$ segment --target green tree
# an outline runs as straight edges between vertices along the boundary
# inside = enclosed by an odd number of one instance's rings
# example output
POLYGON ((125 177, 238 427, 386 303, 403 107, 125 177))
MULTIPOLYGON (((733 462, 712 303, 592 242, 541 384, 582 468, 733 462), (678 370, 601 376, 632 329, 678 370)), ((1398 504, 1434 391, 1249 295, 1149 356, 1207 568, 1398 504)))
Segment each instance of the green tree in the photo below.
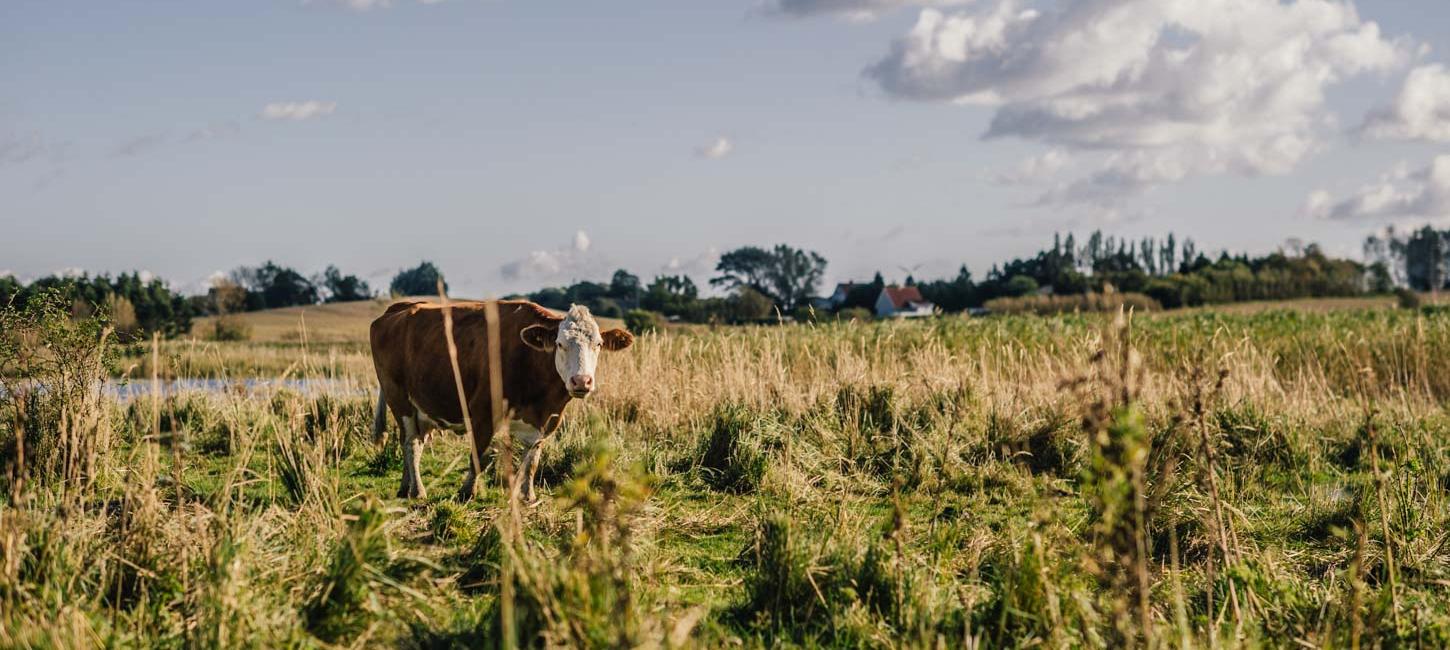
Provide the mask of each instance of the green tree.
POLYGON ((343 275, 334 265, 329 265, 324 272, 321 283, 327 295, 325 301, 330 303, 366 300, 373 298, 373 292, 368 283, 354 275, 343 275))
MULTIPOLYGON (((389 290, 392 295, 399 296, 427 296, 438 294, 438 281, 443 280, 443 276, 439 269, 431 262, 424 260, 416 267, 400 271, 391 281, 389 290)), ((447 284, 444 280, 443 288, 447 292, 447 284)))
POLYGON ((775 247, 772 256, 774 262, 766 275, 772 292, 768 292, 783 311, 790 312, 798 306, 808 303, 809 299, 815 295, 827 264, 826 259, 814 251, 809 252, 782 244, 775 247))
POLYGON ((691 278, 681 275, 679 276, 657 276, 646 289, 641 299, 641 307, 668 315, 684 315, 698 299, 698 289, 691 278))
POLYGON ((630 308, 639 306, 643 291, 640 278, 623 269, 619 269, 613 274, 609 287, 608 295, 618 302, 630 308))
POLYGON ((771 252, 759 247, 747 246, 724 253, 717 264, 716 270, 720 275, 710 280, 711 285, 731 290, 744 286, 761 293, 767 293, 771 271, 777 262, 771 252))
POLYGON ((260 267, 240 267, 233 272, 233 279, 248 289, 248 307, 253 310, 315 304, 319 302, 319 296, 317 288, 309 279, 290 267, 284 267, 269 260, 260 267))

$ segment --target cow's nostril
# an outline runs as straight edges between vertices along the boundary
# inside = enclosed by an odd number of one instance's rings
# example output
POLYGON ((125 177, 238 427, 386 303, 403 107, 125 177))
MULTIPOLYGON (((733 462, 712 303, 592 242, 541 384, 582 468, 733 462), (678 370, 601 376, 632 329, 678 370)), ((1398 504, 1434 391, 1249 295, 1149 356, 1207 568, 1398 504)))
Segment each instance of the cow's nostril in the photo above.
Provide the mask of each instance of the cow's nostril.
POLYGON ((593 380, 592 376, 582 375, 575 375, 569 379, 569 387, 573 390, 580 390, 584 391, 591 390, 593 385, 593 380))

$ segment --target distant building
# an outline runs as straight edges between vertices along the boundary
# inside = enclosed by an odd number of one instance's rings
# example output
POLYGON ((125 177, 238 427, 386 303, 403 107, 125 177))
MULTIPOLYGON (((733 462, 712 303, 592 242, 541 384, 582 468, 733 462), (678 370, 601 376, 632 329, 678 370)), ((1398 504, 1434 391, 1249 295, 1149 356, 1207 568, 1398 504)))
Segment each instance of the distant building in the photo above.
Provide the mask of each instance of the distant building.
POLYGON ((882 318, 895 317, 920 317, 933 315, 937 307, 932 303, 925 300, 917 287, 913 286, 901 287, 888 286, 883 288, 875 303, 875 312, 877 316, 882 318))
POLYGON ((851 282, 837 284, 832 294, 826 299, 826 303, 832 311, 839 310, 845 303, 848 298, 849 294, 857 285, 857 283, 851 282))

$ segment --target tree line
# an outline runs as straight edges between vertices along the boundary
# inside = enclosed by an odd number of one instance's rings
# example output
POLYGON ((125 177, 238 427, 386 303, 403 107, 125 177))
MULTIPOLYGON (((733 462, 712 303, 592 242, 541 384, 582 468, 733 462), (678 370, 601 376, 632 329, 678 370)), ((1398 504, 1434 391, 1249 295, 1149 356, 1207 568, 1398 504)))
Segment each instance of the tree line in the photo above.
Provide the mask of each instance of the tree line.
MULTIPOLYGON (((139 272, 110 274, 49 275, 25 284, 10 275, 0 276, 0 308, 11 306, 21 308, 45 295, 53 295, 71 304, 71 315, 79 317, 104 314, 122 338, 134 338, 156 332, 168 337, 182 336, 190 332, 195 317, 224 315, 275 308, 373 299, 378 295, 368 282, 331 264, 320 273, 309 276, 293 268, 268 261, 258 266, 242 266, 213 281, 204 294, 184 296, 159 277, 143 278, 139 272)), ((443 275, 433 263, 424 260, 418 266, 400 271, 391 281, 389 291, 394 295, 435 295, 443 275)))
MULTIPOLYGON (((953 276, 919 282, 909 275, 902 284, 918 287, 924 298, 946 313, 978 308, 993 300, 1038 295, 1078 295, 1110 292, 1142 294, 1166 309, 1242 301, 1381 294, 1403 287, 1423 292, 1450 288, 1450 231, 1427 226, 1406 232, 1389 228, 1364 240, 1364 263, 1329 256, 1317 245, 1291 241, 1275 252, 1256 256, 1223 252, 1211 257, 1190 240, 1170 233, 1160 238, 1127 239, 1094 231, 1080 242, 1074 234, 1057 235, 1036 254, 995 264, 978 280, 964 264, 953 276)), ((745 246, 722 254, 708 283, 720 294, 707 296, 689 275, 657 275, 648 282, 621 268, 606 283, 586 280, 518 295, 557 310, 581 303, 603 317, 629 318, 647 328, 665 319, 693 322, 747 323, 769 321, 778 317, 819 318, 831 312, 858 318, 871 309, 887 282, 879 271, 870 281, 852 285, 843 302, 826 307, 819 298, 828 261, 818 253, 782 244, 771 247, 745 246)), ((22 305, 41 293, 54 292, 72 301, 74 314, 107 313, 117 331, 130 336, 157 332, 171 337, 189 333, 193 318, 291 306, 373 299, 379 294, 365 280, 331 265, 313 276, 269 260, 258 266, 242 266, 214 282, 204 295, 182 296, 162 280, 135 273, 43 277, 25 285, 9 275, 0 277, 0 305, 22 305)), ((444 280, 442 270, 427 260, 394 275, 387 293, 399 296, 432 296, 444 280)))
POLYGON ((992 268, 981 282, 975 281, 964 265, 953 278, 924 282, 920 286, 923 296, 948 312, 981 306, 994 299, 1040 294, 1069 295, 1112 291, 1144 294, 1165 308, 1172 308, 1255 300, 1279 300, 1312 297, 1348 296, 1389 292, 1393 287, 1385 268, 1375 265, 1367 266, 1353 260, 1329 258, 1318 245, 1291 242, 1280 250, 1260 256, 1222 252, 1216 257, 1207 256, 1191 239, 1179 239, 1171 233, 1162 238, 1120 239, 1094 231, 1081 246, 1073 235, 1055 236, 1052 244, 1031 257, 1013 259, 992 268))
MULTIPOLYGON (((1318 245, 1291 241, 1275 252, 1257 256, 1224 252, 1210 257, 1193 240, 1170 233, 1160 238, 1126 239, 1094 231, 1081 243, 1074 234, 1058 235, 1036 254, 996 264, 979 280, 964 264, 954 276, 919 282, 909 275, 901 284, 918 287, 924 298, 948 314, 981 307, 996 299, 1037 295, 1140 294, 1165 309, 1242 301, 1353 296, 1391 292, 1401 276, 1413 283, 1424 274, 1424 235, 1384 246, 1398 258, 1367 264, 1328 256, 1318 245)), ((542 289, 523 296, 547 306, 563 309, 572 303, 586 304, 603 316, 624 316, 637 309, 686 322, 757 322, 787 315, 800 319, 835 314, 869 315, 887 282, 879 270, 870 281, 851 285, 843 301, 827 308, 818 298, 828 260, 817 253, 782 244, 771 248, 743 247, 722 254, 709 285, 728 291, 724 297, 702 297, 698 286, 686 275, 659 275, 646 285, 626 270, 617 271, 610 283, 580 282, 564 287, 542 289)), ((1440 237, 1450 245, 1450 230, 1440 237)), ((1434 259, 1444 268, 1445 254, 1434 259)), ((1442 284, 1447 274, 1435 276, 1442 284)))

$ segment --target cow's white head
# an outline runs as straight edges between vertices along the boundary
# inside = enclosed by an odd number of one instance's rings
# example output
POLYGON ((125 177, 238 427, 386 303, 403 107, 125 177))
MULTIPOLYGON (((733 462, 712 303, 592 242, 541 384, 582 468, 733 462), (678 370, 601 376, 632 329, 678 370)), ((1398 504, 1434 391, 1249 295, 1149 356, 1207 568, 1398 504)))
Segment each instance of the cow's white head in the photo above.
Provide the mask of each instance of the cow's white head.
POLYGON ((586 306, 574 305, 569 310, 564 319, 556 324, 546 325, 535 324, 525 328, 519 333, 524 343, 535 350, 553 353, 555 367, 571 397, 584 398, 595 388, 594 377, 600 350, 621 351, 632 344, 634 338, 627 330, 617 329, 601 332, 598 324, 586 306))

